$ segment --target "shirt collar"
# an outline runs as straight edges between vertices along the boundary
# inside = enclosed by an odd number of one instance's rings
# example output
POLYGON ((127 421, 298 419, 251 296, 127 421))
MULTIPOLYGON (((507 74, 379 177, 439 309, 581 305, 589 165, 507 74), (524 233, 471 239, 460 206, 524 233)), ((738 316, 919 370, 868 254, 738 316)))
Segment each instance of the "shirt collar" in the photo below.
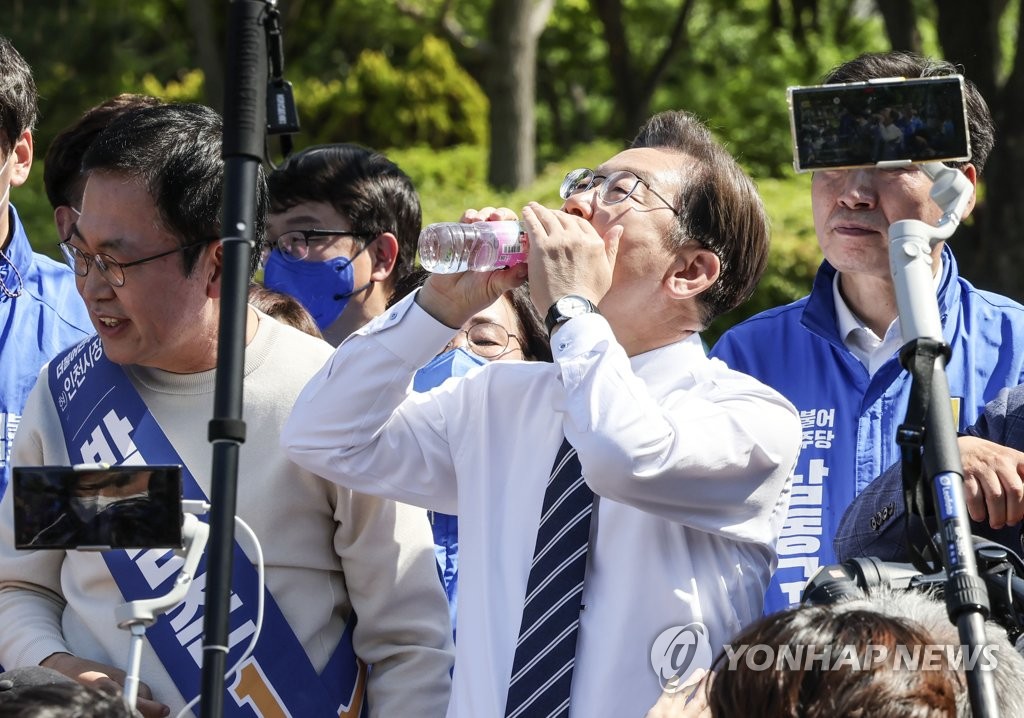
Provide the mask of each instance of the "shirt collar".
MULTIPOLYGON (((835 307, 837 326, 840 338, 845 344, 849 345, 851 333, 859 329, 870 332, 873 337, 873 332, 852 312, 842 296, 840 289, 840 272, 837 271, 833 277, 832 286, 833 299, 835 307)), ((937 293, 943 274, 942 258, 940 254, 938 271, 933 274, 933 287, 937 293)), ((893 327, 891 325, 886 335, 892 332, 893 327)), ((884 341, 885 337, 875 337, 884 341)))

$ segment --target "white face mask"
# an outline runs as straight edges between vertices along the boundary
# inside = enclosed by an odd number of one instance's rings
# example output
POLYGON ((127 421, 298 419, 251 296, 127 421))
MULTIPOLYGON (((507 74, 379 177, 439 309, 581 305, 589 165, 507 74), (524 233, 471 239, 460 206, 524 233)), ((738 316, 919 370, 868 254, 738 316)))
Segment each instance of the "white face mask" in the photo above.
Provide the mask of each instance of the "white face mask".
MULTIPOLYGON (((0 175, 2 175, 6 170, 14 154, 14 150, 13 147, 7 158, 0 169, 0 175)), ((0 197, 0 204, 2 204, 8 199, 11 187, 10 181, 8 181, 2 197, 0 197)))

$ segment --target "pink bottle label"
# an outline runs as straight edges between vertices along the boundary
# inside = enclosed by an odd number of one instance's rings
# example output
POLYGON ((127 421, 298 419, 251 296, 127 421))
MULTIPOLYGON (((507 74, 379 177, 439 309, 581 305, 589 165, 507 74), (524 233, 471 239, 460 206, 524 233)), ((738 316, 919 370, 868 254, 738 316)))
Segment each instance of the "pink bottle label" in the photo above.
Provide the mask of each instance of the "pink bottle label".
POLYGON ((518 222, 495 222, 493 229, 498 241, 498 254, 494 266, 500 267, 507 266, 514 266, 527 261, 528 253, 528 238, 518 222))

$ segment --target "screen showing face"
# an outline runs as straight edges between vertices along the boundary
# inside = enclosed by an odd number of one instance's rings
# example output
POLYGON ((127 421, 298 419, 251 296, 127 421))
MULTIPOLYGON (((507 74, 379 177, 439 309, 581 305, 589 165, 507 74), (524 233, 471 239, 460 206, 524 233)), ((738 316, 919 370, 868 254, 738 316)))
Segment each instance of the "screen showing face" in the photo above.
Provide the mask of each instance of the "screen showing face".
POLYGON ((180 548, 182 544, 181 466, 133 466, 90 469, 63 467, 14 467, 12 484, 16 549, 180 548))
POLYGON ((892 166, 917 162, 948 161, 966 161, 970 159, 969 141, 963 93, 963 77, 956 75, 943 77, 787 88, 794 147, 794 165, 798 171, 850 168, 888 163, 892 166))

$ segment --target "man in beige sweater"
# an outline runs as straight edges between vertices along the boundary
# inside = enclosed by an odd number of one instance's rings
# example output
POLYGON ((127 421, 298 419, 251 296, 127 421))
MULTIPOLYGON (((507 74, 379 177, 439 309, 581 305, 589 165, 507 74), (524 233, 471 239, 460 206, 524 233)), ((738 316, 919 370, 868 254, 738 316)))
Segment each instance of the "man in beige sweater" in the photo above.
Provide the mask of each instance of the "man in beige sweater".
MULTIPOLYGON (((212 414, 222 271, 219 218, 223 177, 220 117, 200 105, 170 105, 133 111, 110 125, 87 151, 84 164, 88 177, 81 214, 61 250, 74 270, 98 336, 51 363, 31 394, 14 450, 14 465, 75 464, 107 459, 110 463, 182 463, 190 477, 185 498, 209 497, 211 453, 204 425, 212 414), (100 382, 95 407, 75 407, 100 382), (84 423, 81 432, 68 429, 76 411, 84 423)), ((278 446, 278 431, 303 384, 329 356, 330 346, 250 309, 247 314, 244 395, 249 434, 240 454, 237 514, 253 527, 265 552, 268 603, 280 609, 276 623, 269 609, 254 656, 236 679, 226 681, 225 717, 254 705, 264 715, 357 715, 365 663, 371 666, 365 688, 371 716, 443 715, 449 697, 452 650, 446 602, 435 570, 430 529, 423 511, 338 488, 288 461, 278 446)), ((7 668, 39 664, 88 684, 115 687, 123 681, 130 636, 114 624, 114 608, 128 598, 132 586, 145 583, 158 596, 173 573, 155 552, 14 551, 12 533, 12 499, 10 491, 0 506, 0 659, 7 668)), ((203 576, 186 602, 150 627, 142 659, 140 711, 148 718, 176 712, 199 691, 203 576)), ((249 641, 253 625, 243 619, 256 600, 236 579, 229 666, 249 641)), ((263 237, 267 193, 260 179, 256 236, 263 237)), ((241 552, 254 559, 251 542, 238 537, 241 552)))

